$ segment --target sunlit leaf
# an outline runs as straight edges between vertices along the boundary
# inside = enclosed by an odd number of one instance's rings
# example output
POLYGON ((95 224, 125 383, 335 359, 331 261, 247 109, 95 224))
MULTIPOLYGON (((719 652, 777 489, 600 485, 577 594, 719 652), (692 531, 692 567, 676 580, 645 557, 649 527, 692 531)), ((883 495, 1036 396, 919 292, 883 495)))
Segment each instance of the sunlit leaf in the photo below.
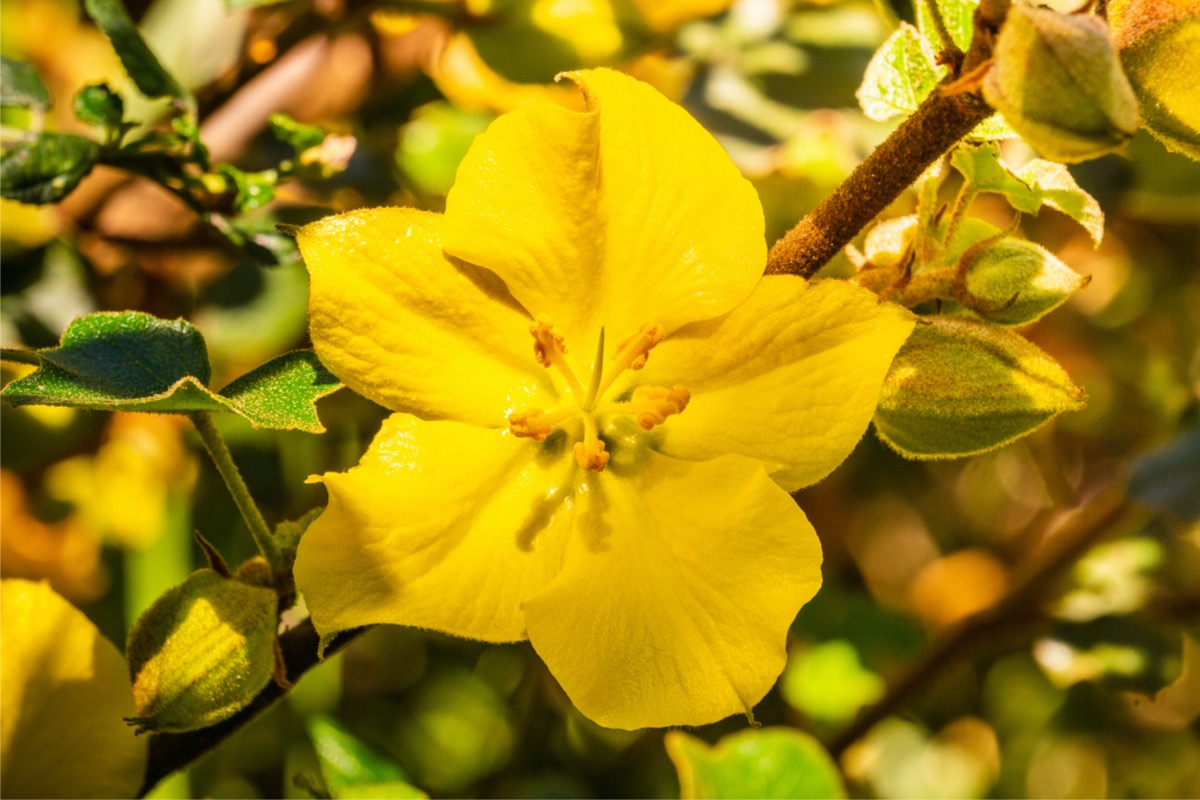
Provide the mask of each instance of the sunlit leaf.
POLYGON ((967 51, 973 37, 973 15, 979 0, 919 0, 916 4, 918 29, 934 48, 940 49, 940 42, 929 6, 935 2, 948 32, 960 50, 967 51))
POLYGON ((838 723, 850 720, 861 707, 878 699, 884 691, 885 683, 879 675, 864 667, 853 644, 839 639, 806 648, 791 655, 781 679, 780 689, 786 701, 799 711, 817 720, 838 723))
POLYGON ((173 77, 162 65, 141 36, 120 0, 85 0, 84 6, 87 13, 111 42, 130 77, 141 92, 149 98, 168 97, 185 99, 187 94, 173 77))
POLYGON ((11 405, 48 405, 90 409, 177 413, 227 411, 240 415, 256 427, 323 432, 312 403, 340 387, 336 379, 322 367, 312 351, 289 352, 239 378, 218 393, 207 389, 210 373, 207 351, 201 334, 185 320, 162 320, 141 312, 104 312, 77 318, 64 332, 59 346, 35 352, 41 364, 36 372, 6 386, 2 398, 11 405))
POLYGON ((0 158, 0 193, 7 198, 30 204, 43 204, 56 202, 68 194, 91 170, 99 157, 100 147, 96 142, 76 135, 57 133, 42 133, 31 141, 19 143, 6 150, 0 158))
POLYGON ((814 738, 798 730, 786 728, 746 729, 727 736, 711 747, 701 740, 680 731, 672 731, 665 736, 664 744, 679 776, 682 798, 834 798, 846 797, 837 767, 829 755, 814 738))
POLYGON ((954 458, 985 452, 1022 437, 1064 411, 1077 410, 1084 405, 1084 394, 1055 360, 1016 333, 989 324, 948 318, 937 318, 917 327, 897 356, 884 383, 874 422, 878 436, 903 456, 918 459, 954 458))
POLYGON ((1099 243, 1103 237, 1104 215, 1097 201, 1077 184, 1067 167, 1055 162, 1037 159, 1030 162, 1018 172, 1014 172, 1002 159, 999 148, 994 145, 985 145, 977 147, 962 147, 953 152, 951 163, 977 191, 1001 193, 1014 208, 1025 213, 1036 214, 1042 205, 1047 205, 1069 215, 1085 228, 1095 243, 1099 243))
POLYGON ((8 107, 12 106, 29 108, 44 111, 50 107, 51 101, 50 95, 33 66, 27 63, 3 57, 0 61, 0 106, 8 107))
POLYGON ((309 721, 308 727, 320 764, 321 772, 330 795, 334 798, 423 798, 428 796, 407 782, 408 777, 400 766, 360 740, 329 717, 315 717, 309 721))
POLYGON ((940 80, 934 53, 927 40, 912 26, 902 22, 898 30, 882 45, 872 58, 856 95, 865 114, 871 119, 883 121, 912 113, 940 80))

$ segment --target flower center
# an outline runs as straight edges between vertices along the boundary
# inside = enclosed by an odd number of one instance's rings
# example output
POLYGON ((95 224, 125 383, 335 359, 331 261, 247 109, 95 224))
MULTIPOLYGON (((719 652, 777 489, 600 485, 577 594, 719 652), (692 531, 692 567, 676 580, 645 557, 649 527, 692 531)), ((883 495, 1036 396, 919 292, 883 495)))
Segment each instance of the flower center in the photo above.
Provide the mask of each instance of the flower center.
POLYGON ((642 429, 648 431, 664 423, 669 416, 681 413, 688 404, 690 393, 685 387, 677 385, 672 387, 638 386, 627 400, 604 400, 619 376, 628 370, 636 371, 645 366, 651 350, 665 337, 661 325, 647 323, 618 345, 609 364, 604 364, 604 330, 601 331, 594 368, 586 389, 574 373, 566 359, 567 348, 563 337, 554 331, 554 325, 546 318, 540 315, 529 329, 534 341, 534 354, 539 364, 548 369, 556 369, 563 378, 574 402, 548 412, 538 408, 530 408, 508 415, 509 429, 516 436, 543 442, 556 430, 578 417, 582 419, 582 438, 574 443, 573 450, 577 463, 585 470, 598 472, 605 468, 611 456, 599 434, 600 426, 598 418, 613 415, 631 416, 642 429))

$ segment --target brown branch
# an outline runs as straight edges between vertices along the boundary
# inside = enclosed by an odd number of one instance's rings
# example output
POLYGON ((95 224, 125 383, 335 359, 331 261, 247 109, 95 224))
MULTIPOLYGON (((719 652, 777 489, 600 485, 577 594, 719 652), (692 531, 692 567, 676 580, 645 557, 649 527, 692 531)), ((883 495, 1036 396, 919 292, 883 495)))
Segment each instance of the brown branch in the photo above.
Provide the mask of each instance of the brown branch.
MULTIPOLYGON (((187 766, 215 747, 281 698, 287 694, 288 690, 271 681, 249 705, 227 720, 210 727, 185 733, 152 735, 149 744, 149 757, 145 778, 137 797, 144 797, 159 782, 172 773, 187 766)), ((316 656, 319 638, 309 619, 285 633, 279 639, 288 681, 293 685, 310 669, 318 663, 316 656)), ((325 656, 332 655, 367 629, 361 628, 341 634, 325 650, 325 656)))
POLYGON ((1117 483, 1108 486, 1087 499, 1077 508, 1053 520, 1041 547, 1030 556, 1026 565, 1019 570, 1013 587, 1000 601, 960 622, 937 639, 919 660, 910 667, 892 684, 879 702, 867 708, 829 743, 829 750, 836 758, 878 723, 901 708, 915 696, 926 690, 950 667, 962 661, 969 649, 984 638, 1031 611, 1035 611, 1062 572, 1080 558, 1101 538, 1134 512, 1134 507, 1125 497, 1123 484, 1117 483))
MULTIPOLYGON (((874 151, 861 163, 841 185, 771 248, 766 269, 767 274, 791 273, 808 277, 814 274, 843 248, 870 222, 882 212, 933 163, 993 112, 978 92, 945 93, 942 89, 958 80, 960 73, 952 71, 910 116, 874 151)), ((975 16, 975 30, 971 46, 962 61, 961 74, 969 73, 990 58, 993 38, 1007 12, 1008 0, 991 0, 981 5, 975 16)))

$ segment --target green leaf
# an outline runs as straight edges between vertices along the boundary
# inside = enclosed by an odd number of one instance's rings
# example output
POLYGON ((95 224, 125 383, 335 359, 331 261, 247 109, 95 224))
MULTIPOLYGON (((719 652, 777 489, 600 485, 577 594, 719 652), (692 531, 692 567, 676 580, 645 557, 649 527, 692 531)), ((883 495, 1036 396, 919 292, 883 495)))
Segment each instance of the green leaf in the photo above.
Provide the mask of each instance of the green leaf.
POLYGON ((920 33, 930 44, 935 51, 941 49, 941 43, 928 5, 936 2, 947 30, 957 46, 965 52, 968 48, 973 37, 973 14, 978 5, 978 0, 917 0, 917 22, 920 33))
POLYGON ((84 86, 73 100, 73 109, 77 117, 84 123, 110 130, 119 130, 124 120, 124 102, 120 95, 112 91, 107 84, 84 86))
POLYGON ((239 212, 247 212, 258 208, 274 200, 278 175, 272 170, 250 173, 228 164, 221 164, 216 170, 237 188, 233 206, 239 212))
POLYGON ((793 707, 812 718, 835 724, 849 721, 862 707, 879 699, 884 692, 885 682, 879 675, 864 667, 853 644, 844 640, 837 639, 807 648, 790 656, 780 682, 780 691, 786 701, 793 707))
POLYGON ((289 145, 297 155, 311 148, 319 145, 324 141, 326 133, 321 127, 300 123, 285 114, 275 113, 268 118, 272 133, 277 139, 289 145))
POLYGON ((32 108, 41 111, 47 110, 51 104, 50 95, 33 66, 27 63, 3 57, 0 61, 0 106, 32 108))
POLYGON ((439 101, 424 105, 415 110, 409 123, 402 127, 395 155, 397 165, 420 192, 430 196, 444 197, 452 186, 458 166, 477 135, 483 132, 494 118, 493 115, 465 110, 449 103, 439 101))
POLYGON ((44 204, 56 202, 68 194, 91 170, 99 158, 100 148, 96 142, 76 135, 57 133, 41 133, 34 140, 17 144, 0 156, 0 194, 7 198, 30 204, 44 204))
POLYGON ((1003 161, 998 147, 991 144, 977 147, 961 147, 954 151, 950 162, 978 192, 1001 193, 1015 209, 1024 213, 1036 214, 1044 204, 1064 213, 1076 220, 1085 228, 1095 243, 1099 244, 1103 236, 1104 215, 1097 201, 1077 184, 1067 168, 1059 163, 1038 159, 1032 161, 1016 173, 1003 161))
POLYGON ((320 715, 311 719, 307 726, 315 748, 326 787, 333 798, 426 798, 425 793, 407 783, 407 776, 399 765, 362 742, 331 718, 320 715))
POLYGON ((128 74, 142 93, 150 98, 167 97, 187 100, 188 94, 162 65, 146 43, 132 21, 120 0, 85 0, 84 6, 88 15, 110 40, 128 74))
POLYGON ((928 41, 920 35, 916 29, 907 23, 901 23, 899 29, 889 37, 871 59, 856 96, 866 116, 874 120, 883 121, 912 113, 940 80, 940 69, 935 62, 935 54, 928 41))
POLYGON ((668 732, 664 739, 665 747, 679 775, 682 798, 841 798, 847 796, 836 765, 819 743, 809 735, 790 728, 767 728, 745 730, 725 737, 712 748, 701 740, 679 731, 668 732))
POLYGON ((913 459, 935 459, 960 457, 989 451, 1022 437, 1062 412, 1083 408, 1085 396, 1056 361, 1016 333, 984 323, 950 318, 935 318, 917 327, 896 357, 885 380, 874 420, 877 435, 900 454, 913 459))
POLYGON ((59 347, 36 351, 42 365, 33 373, 6 386, 1 397, 11 405, 46 405, 90 409, 173 413, 232 412, 248 420, 254 427, 301 430, 316 433, 324 431, 312 403, 341 386, 321 365, 312 351, 296 351, 279 357, 234 381, 218 394, 208 389, 210 369, 204 340, 194 326, 183 320, 162 320, 141 312, 101 312, 75 319, 64 332, 59 347))

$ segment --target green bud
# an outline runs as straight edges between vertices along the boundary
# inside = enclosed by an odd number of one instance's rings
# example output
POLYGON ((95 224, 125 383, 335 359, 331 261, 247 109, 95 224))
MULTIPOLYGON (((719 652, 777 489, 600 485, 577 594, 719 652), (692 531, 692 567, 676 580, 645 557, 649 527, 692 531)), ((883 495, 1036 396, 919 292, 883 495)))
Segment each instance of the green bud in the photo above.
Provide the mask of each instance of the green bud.
POLYGON ((1194 0, 1112 0, 1107 9, 1117 51, 1137 97, 1145 124, 1168 147, 1200 161, 1200 65, 1200 5, 1194 0))
POLYGON ((943 317, 918 325, 893 362, 885 380, 874 420, 877 435, 903 456, 916 459, 956 458, 989 451, 1022 437, 1064 411, 1076 410, 1084 406, 1085 396, 1056 361, 1016 333, 984 323, 943 317))
POLYGON ((139 618, 128 638, 127 653, 137 715, 127 720, 141 732, 183 732, 211 726, 244 708, 268 684, 274 670, 278 599, 271 589, 226 577, 209 568, 192 573, 182 584, 166 592, 139 618))
POLYGON ((1135 134, 1139 123, 1136 99, 1119 63, 1106 23, 1097 17, 1086 14, 1066 14, 1014 2, 993 49, 994 63, 983 80, 983 96, 1031 146, 1053 161, 1072 162, 1095 158, 1115 149, 1135 134))
POLYGON ((111 90, 107 84, 87 85, 77 93, 73 102, 73 108, 77 117, 86 124, 111 130, 119 130, 124 120, 124 102, 120 95, 111 90))

